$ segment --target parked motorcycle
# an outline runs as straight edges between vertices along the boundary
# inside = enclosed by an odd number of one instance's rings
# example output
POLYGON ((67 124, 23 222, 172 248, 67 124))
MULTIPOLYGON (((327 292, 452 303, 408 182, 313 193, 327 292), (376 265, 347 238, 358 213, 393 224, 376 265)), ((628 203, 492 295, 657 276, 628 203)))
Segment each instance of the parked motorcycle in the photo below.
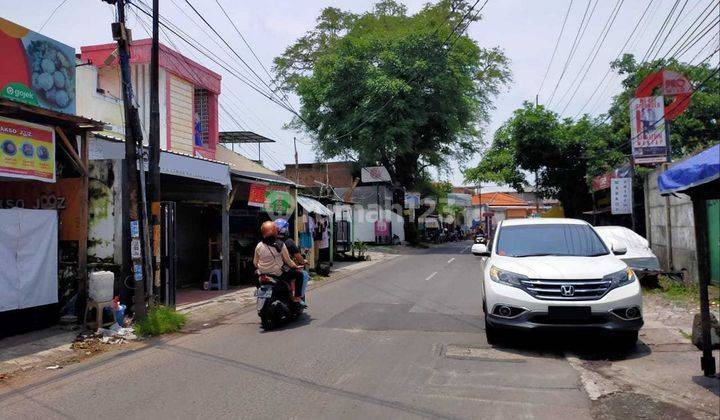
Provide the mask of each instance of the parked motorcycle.
POLYGON ((292 291, 286 282, 268 275, 259 275, 259 286, 256 291, 257 303, 257 311, 261 321, 262 328, 267 331, 271 330, 284 322, 288 322, 297 318, 303 313, 305 306, 300 303, 294 302, 291 297, 292 291))

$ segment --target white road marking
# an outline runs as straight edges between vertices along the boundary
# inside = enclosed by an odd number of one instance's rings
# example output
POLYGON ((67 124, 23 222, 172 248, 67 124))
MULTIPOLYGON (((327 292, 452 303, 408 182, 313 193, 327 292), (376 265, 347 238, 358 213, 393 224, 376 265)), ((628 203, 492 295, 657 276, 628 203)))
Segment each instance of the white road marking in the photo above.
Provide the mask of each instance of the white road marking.
POLYGON ((463 253, 471 247, 471 245, 469 245, 467 246, 461 250, 461 253, 463 253))
POLYGON ((454 257, 452 258, 446 262, 448 263, 448 264, 453 262, 455 259, 454 257))
POLYGON ((434 272, 429 276, 424 280, 427 281, 428 281, 434 277, 434 276, 438 274, 437 270, 436 272, 434 272))

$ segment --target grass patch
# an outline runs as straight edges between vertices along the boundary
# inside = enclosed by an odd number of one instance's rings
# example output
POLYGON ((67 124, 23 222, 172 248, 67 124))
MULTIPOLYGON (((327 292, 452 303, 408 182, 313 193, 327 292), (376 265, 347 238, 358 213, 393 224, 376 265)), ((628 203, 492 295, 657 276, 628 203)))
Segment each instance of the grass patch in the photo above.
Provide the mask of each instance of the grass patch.
POLYGON ((310 280, 314 282, 315 281, 320 281, 325 279, 326 277, 323 276, 316 273, 311 273, 310 276, 311 277, 310 280))
POLYGON ((686 284, 682 282, 666 276, 660 276, 658 282, 659 287, 652 289, 645 289, 648 293, 660 295, 670 300, 682 302, 695 302, 699 300, 699 288, 697 284, 686 284))
POLYGON ((186 315, 175 311, 174 309, 166 306, 157 306, 149 311, 146 317, 135 322, 135 333, 139 336, 155 336, 163 334, 177 332, 182 328, 186 321, 186 315))
POLYGON ((691 341, 692 339, 692 334, 685 331, 681 329, 677 331, 681 334, 679 335, 683 336, 686 339, 691 341))

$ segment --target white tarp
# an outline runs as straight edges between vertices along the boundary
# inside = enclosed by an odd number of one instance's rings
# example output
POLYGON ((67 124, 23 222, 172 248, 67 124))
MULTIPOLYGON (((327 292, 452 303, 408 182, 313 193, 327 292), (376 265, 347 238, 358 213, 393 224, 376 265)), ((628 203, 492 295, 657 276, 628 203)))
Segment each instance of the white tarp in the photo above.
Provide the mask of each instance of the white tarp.
POLYGON ((331 210, 316 200, 308 197, 302 196, 297 196, 298 204, 310 213, 314 213, 325 216, 332 216, 333 214, 332 210, 331 210))
POLYGON ((57 211, 53 210, 35 210, 14 208, 16 209, 0 209, 0 268, 0 312, 57 303, 58 299, 57 265, 58 225, 57 211))

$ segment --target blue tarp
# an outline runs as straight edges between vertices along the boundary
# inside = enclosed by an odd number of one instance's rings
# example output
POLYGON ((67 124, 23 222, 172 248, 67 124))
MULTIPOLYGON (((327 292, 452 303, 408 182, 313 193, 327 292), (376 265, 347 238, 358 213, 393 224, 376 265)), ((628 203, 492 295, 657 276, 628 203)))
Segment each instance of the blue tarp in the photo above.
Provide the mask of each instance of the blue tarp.
POLYGON ((662 173, 658 179, 658 184, 661 194, 666 194, 678 192, 682 192, 690 188, 695 187, 716 180, 720 178, 720 143, 696 155, 689 158, 679 163, 662 173))

